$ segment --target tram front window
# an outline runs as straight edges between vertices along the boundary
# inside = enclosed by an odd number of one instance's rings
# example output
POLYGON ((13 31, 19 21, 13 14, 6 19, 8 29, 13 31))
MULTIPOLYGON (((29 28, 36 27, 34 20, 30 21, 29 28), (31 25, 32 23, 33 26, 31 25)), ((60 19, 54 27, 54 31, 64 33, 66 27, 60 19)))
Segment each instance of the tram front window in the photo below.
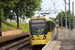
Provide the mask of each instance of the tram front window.
POLYGON ((31 33, 32 31, 32 35, 41 35, 45 33, 45 27, 41 26, 43 25, 37 26, 38 24, 30 29, 32 30, 31 33))
POLYGON ((45 19, 35 19, 31 20, 31 34, 34 35, 40 35, 45 34, 46 24, 45 19))
POLYGON ((45 28, 46 30, 45 23, 34 23, 36 24, 31 24, 31 34, 34 35, 40 35, 45 34, 45 28))
POLYGON ((32 35, 41 35, 45 33, 45 29, 44 28, 40 28, 36 29, 37 28, 32 28, 32 35))

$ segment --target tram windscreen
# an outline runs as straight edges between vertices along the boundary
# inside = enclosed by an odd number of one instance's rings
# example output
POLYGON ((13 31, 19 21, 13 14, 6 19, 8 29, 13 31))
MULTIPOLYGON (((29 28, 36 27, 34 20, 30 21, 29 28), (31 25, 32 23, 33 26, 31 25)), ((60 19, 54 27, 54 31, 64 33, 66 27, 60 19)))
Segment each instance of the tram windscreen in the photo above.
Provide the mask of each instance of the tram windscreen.
POLYGON ((45 32, 46 24, 45 19, 41 19, 37 20, 32 20, 31 23, 32 34, 35 35, 40 35, 44 33, 45 32))

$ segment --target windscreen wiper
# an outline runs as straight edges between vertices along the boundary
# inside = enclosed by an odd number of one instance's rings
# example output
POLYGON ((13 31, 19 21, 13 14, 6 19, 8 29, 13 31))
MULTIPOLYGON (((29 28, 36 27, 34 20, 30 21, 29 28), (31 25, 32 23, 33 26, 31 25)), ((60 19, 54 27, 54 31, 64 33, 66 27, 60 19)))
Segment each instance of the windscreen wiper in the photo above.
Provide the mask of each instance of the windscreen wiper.
POLYGON ((38 35, 35 33, 34 33, 35 31, 33 29, 32 33, 38 36, 39 37, 39 35, 38 35), (33 33, 33 31, 34 31, 34 32, 33 33))

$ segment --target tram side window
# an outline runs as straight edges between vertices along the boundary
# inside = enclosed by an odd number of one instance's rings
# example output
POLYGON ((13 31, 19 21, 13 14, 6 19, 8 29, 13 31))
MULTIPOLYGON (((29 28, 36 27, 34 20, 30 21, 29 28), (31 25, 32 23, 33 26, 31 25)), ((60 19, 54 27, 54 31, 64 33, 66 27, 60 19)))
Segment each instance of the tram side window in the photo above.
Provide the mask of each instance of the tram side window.
POLYGON ((53 32, 53 22, 51 22, 52 30, 53 32))
POLYGON ((53 31, 54 29, 54 22, 53 24, 53 31))
POLYGON ((54 29, 54 22, 53 24, 53 31, 54 29))
POLYGON ((55 22, 54 24, 54 29, 55 27, 55 22))
POLYGON ((30 26, 31 25, 29 21, 29 31, 31 29, 30 26))
POLYGON ((50 31, 52 31, 52 23, 50 21, 50 31))
POLYGON ((47 31, 50 31, 50 22, 47 22, 47 31))
POLYGON ((53 31, 53 22, 51 22, 51 28, 52 30, 50 31, 53 31))
POLYGON ((52 31, 52 24, 50 20, 50 31, 52 31))
POLYGON ((53 31, 54 30, 55 22, 54 24, 51 20, 50 23, 50 31, 53 31))
POLYGON ((55 24, 54 22, 54 26, 55 28, 55 24))

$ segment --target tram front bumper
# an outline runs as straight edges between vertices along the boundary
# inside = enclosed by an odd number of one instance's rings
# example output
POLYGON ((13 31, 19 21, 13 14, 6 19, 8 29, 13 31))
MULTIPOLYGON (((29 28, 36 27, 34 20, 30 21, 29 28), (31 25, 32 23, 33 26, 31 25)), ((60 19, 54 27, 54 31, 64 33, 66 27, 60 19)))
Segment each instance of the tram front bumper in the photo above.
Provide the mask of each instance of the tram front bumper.
POLYGON ((48 43, 50 41, 48 40, 31 40, 31 45, 44 45, 48 43))

